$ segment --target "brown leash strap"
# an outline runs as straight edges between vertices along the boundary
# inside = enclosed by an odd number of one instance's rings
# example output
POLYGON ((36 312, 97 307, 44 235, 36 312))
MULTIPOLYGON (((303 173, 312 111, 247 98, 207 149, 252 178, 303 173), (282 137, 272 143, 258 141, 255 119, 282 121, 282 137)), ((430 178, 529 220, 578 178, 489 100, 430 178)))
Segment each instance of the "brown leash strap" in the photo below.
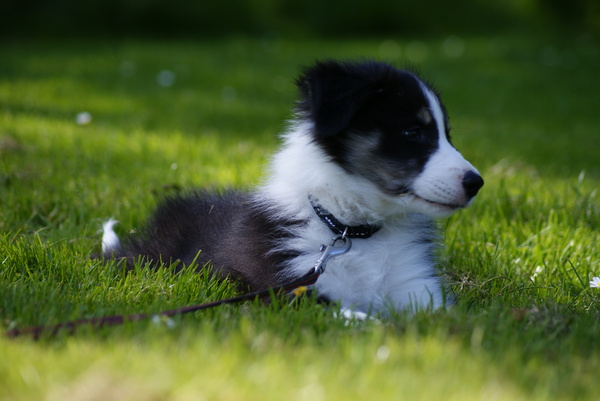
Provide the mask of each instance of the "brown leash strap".
POLYGON ((28 334, 32 335, 34 339, 38 339, 43 332, 49 332, 51 336, 55 336, 61 329, 67 329, 73 334, 78 326, 90 325, 96 328, 118 325, 127 322, 134 322, 154 317, 170 317, 215 307, 226 304, 234 304, 249 300, 265 298, 273 294, 288 293, 300 288, 314 284, 323 272, 329 259, 347 253, 351 248, 352 243, 349 237, 344 233, 333 237, 329 245, 322 245, 320 249, 322 253, 314 266, 303 276, 295 280, 282 285, 222 300, 168 310, 153 314, 118 315, 76 320, 50 325, 42 325, 29 327, 21 329, 15 328, 7 331, 4 336, 12 338, 28 334))
POLYGON ((169 317, 180 315, 211 308, 226 304, 234 304, 250 300, 267 298, 273 294, 288 293, 296 289, 314 284, 322 272, 322 270, 317 268, 311 268, 305 275, 298 279, 280 286, 268 288, 269 289, 249 293, 239 296, 211 302, 163 311, 156 314, 146 314, 118 315, 76 320, 60 323, 53 325, 42 325, 29 327, 21 329, 15 328, 6 332, 5 336, 9 338, 13 338, 24 335, 32 335, 37 340, 45 331, 51 336, 57 335, 59 331, 66 329, 71 334, 75 332, 78 326, 86 325, 90 325, 96 328, 118 325, 127 322, 135 322, 151 318, 155 316, 163 317, 169 317))

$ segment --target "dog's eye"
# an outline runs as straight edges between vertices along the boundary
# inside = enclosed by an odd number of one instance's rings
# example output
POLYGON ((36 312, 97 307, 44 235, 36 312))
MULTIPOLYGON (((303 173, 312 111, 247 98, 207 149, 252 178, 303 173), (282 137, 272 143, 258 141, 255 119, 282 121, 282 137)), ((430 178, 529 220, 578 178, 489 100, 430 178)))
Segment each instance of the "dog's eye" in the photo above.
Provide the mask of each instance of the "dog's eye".
POLYGON ((417 138, 421 135, 421 131, 420 128, 415 128, 417 127, 408 129, 402 131, 402 135, 405 137, 412 139, 416 139, 417 138))

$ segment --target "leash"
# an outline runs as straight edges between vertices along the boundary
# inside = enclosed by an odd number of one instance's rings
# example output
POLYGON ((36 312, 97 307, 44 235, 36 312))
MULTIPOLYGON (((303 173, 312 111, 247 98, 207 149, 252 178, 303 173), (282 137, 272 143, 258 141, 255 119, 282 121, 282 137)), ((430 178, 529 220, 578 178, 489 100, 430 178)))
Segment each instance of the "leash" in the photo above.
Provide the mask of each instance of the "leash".
POLYGON ((37 340, 44 332, 48 332, 52 336, 56 336, 62 329, 68 329, 70 334, 74 333, 79 326, 90 325, 96 328, 118 325, 127 322, 134 322, 152 318, 171 317, 228 304, 235 304, 250 300, 265 298, 273 294, 293 292, 296 297, 305 292, 307 286, 313 285, 324 272, 329 259, 347 253, 351 247, 351 239, 343 234, 333 237, 330 245, 321 245, 321 255, 312 268, 300 278, 278 286, 221 300, 163 311, 156 314, 147 314, 143 313, 128 315, 117 315, 75 320, 51 325, 42 325, 29 327, 21 329, 15 328, 6 332, 5 337, 12 338, 24 335, 31 335, 37 340), (341 246, 336 245, 339 241, 343 242, 341 246))

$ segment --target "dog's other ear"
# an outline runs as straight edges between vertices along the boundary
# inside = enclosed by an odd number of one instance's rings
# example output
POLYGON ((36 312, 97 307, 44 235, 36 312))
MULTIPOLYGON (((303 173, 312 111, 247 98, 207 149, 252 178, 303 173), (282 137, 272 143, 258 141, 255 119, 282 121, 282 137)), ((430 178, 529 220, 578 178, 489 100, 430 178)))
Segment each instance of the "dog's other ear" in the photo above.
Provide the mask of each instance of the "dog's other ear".
POLYGON ((343 63, 332 61, 323 61, 310 68, 305 69, 303 74, 296 83, 300 91, 300 99, 298 105, 299 111, 314 121, 315 129, 314 135, 318 139, 323 139, 334 136, 347 129, 355 115, 372 95, 377 92, 376 83, 365 72, 366 64, 343 63))

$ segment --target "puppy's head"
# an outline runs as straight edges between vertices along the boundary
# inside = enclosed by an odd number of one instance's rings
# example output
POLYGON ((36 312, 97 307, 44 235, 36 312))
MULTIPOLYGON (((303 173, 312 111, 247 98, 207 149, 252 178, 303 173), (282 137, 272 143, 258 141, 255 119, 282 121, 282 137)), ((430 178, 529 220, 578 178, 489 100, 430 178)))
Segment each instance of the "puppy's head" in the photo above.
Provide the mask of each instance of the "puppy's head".
POLYGON ((321 147, 331 160, 350 174, 359 176, 372 182, 384 196, 389 197, 402 210, 418 212, 434 217, 444 217, 461 208, 467 207, 484 183, 477 170, 451 145, 446 111, 434 90, 412 73, 400 70, 383 63, 369 61, 360 63, 325 61, 305 70, 297 82, 300 91, 299 114, 312 122, 314 141, 321 147))

